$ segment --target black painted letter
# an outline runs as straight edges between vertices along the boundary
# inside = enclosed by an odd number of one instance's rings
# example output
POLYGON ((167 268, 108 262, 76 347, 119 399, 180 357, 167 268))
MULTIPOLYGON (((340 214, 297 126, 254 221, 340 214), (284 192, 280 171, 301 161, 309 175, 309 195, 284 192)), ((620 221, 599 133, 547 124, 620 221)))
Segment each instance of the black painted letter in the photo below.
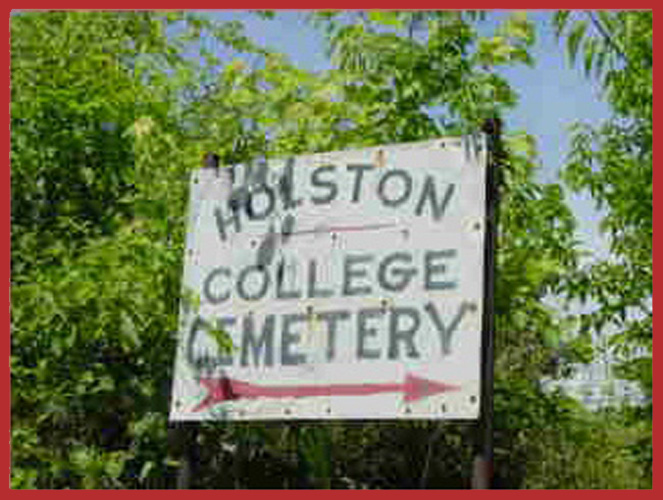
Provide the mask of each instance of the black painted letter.
POLYGON ((244 316, 242 341, 241 350, 241 366, 249 366, 249 348, 253 356, 253 362, 254 366, 259 365, 261 351, 264 350, 264 366, 273 366, 273 347, 274 325, 274 315, 267 315, 265 319, 260 337, 257 340, 254 335, 255 330, 254 319, 252 314, 244 316))
POLYGON ((320 174, 327 172, 335 172, 336 166, 332 165, 326 165, 317 168, 312 172, 311 179, 311 183, 313 187, 318 187, 328 189, 328 194, 321 196, 312 196, 311 201, 315 204, 328 204, 336 198, 338 190, 336 183, 329 181, 324 181, 319 178, 320 174))
POLYGON ((359 201, 361 189, 361 185, 363 177, 365 171, 373 169, 375 167, 371 164, 348 164, 347 167, 347 171, 351 172, 355 172, 355 180, 353 188, 352 199, 351 201, 355 203, 359 201))
POLYGON ((282 315, 281 359, 282 365, 297 365, 306 363, 306 359, 305 355, 301 353, 291 352, 291 347, 296 347, 300 340, 300 335, 291 331, 292 324, 306 322, 308 317, 303 314, 282 315))
POLYGON ((327 355, 327 361, 332 361, 335 357, 336 336, 337 326, 338 322, 348 319, 350 315, 350 313, 346 311, 329 311, 318 314, 319 319, 327 323, 327 330, 328 336, 326 357, 327 355))
POLYGON ((237 281, 237 291, 239 296, 242 300, 253 301, 262 299, 265 295, 269 286, 269 275, 266 269, 261 266, 253 265, 245 268, 239 273, 237 281), (261 286, 257 293, 249 294, 246 290, 246 284, 247 278, 250 273, 257 273, 261 278, 261 286))
POLYGON ((388 353, 389 359, 399 359, 399 347, 400 343, 406 344, 407 357, 412 358, 419 358, 419 354, 416 349, 414 342, 414 336, 420 325, 419 310, 412 308, 400 307, 402 308, 393 308, 391 311, 389 326, 389 348, 388 353), (410 317, 410 325, 405 327, 400 324, 400 317, 410 317))
POLYGON ((378 269, 378 281, 381 287, 385 290, 394 292, 403 290, 408 286, 411 281, 413 276, 418 272, 414 267, 391 267, 391 264, 397 261, 401 261, 408 264, 412 262, 412 258, 411 254, 404 252, 396 252, 385 257, 381 262, 378 269))
POLYGON ((378 196, 384 205, 390 207, 396 207, 408 200, 412 190, 412 179, 409 173, 404 170, 392 170, 388 172, 380 179, 377 190, 378 196), (398 197, 392 198, 388 198, 385 192, 387 181, 394 177, 398 177, 402 179, 403 188, 401 193, 398 197))
POLYGON ((357 359, 376 359, 380 357, 380 351, 377 349, 368 350, 365 345, 367 337, 375 337, 377 331, 374 327, 370 327, 366 324, 369 319, 378 317, 384 314, 383 309, 360 309, 357 314, 357 359))
POLYGON ((443 323, 433 303, 429 302, 424 307, 426 311, 430 316, 439 334, 441 349, 441 355, 443 356, 451 353, 451 339, 453 334, 456 330, 465 314, 465 313, 472 308, 465 303, 460 306, 458 311, 447 327, 443 323))
POLYGON ((434 274, 444 274, 448 271, 444 264, 434 262, 438 259, 447 259, 456 257, 457 253, 456 249, 444 249, 446 250, 434 251, 426 251, 424 259, 425 269, 424 277, 425 289, 428 290, 446 290, 456 288, 457 284, 456 281, 434 281, 434 274))
POLYGON ((316 288, 317 266, 317 261, 313 259, 314 260, 309 260, 308 267, 308 298, 324 298, 329 297, 333 295, 333 291, 329 289, 320 289, 316 288))
POLYGON ((229 279, 230 275, 230 270, 224 267, 220 267, 211 271, 205 279, 203 283, 203 294, 206 301, 214 305, 219 304, 227 300, 230 296, 230 291, 223 294, 214 293, 211 286, 212 282, 217 276, 222 275, 229 279))
POLYGON ((423 213, 424 205, 427 199, 429 199, 432 206, 433 217, 437 222, 444 214, 455 188, 455 184, 448 184, 446 191, 443 198, 438 205, 437 194, 433 177, 427 175, 420 199, 415 209, 415 213, 418 217, 423 213))
POLYGON ((343 295, 347 296, 362 295, 367 295, 371 293, 371 289, 370 285, 364 286, 357 286, 353 287, 351 283, 351 278, 359 278, 366 277, 367 275, 366 269, 362 269, 352 268, 356 264, 368 263, 374 259, 372 255, 365 254, 363 255, 346 255, 344 261, 343 295))
POLYGON ((275 205, 275 195, 273 190, 268 185, 262 184, 256 187, 248 194, 246 204, 246 211, 250 220, 263 220, 269 216, 274 209, 275 205), (254 199, 261 194, 267 197, 267 205, 263 208, 261 212, 257 212, 254 203, 254 199))

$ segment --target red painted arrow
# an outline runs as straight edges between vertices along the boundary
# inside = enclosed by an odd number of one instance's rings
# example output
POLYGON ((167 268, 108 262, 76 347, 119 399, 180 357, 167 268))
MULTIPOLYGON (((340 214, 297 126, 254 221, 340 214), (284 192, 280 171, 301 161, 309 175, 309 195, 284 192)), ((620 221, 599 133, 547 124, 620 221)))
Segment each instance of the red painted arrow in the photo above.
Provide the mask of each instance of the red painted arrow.
POLYGON ((201 384, 208 390, 207 396, 193 409, 195 413, 215 404, 230 400, 244 399, 271 398, 331 396, 363 396, 389 392, 402 392, 405 402, 411 402, 438 393, 459 390, 460 387, 430 380, 407 374, 403 383, 345 384, 292 386, 264 386, 227 378, 213 379, 200 379, 201 384))

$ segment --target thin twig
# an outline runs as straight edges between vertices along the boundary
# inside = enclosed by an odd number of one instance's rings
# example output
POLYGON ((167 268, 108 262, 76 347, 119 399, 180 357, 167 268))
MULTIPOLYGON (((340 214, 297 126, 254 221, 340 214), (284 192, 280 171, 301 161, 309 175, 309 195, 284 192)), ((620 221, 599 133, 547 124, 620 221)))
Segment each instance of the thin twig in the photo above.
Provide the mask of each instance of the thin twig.
POLYGON ((601 22, 592 11, 587 11, 588 16, 595 27, 608 44, 624 62, 628 64, 628 58, 624 51, 616 41, 612 37, 605 26, 601 22))

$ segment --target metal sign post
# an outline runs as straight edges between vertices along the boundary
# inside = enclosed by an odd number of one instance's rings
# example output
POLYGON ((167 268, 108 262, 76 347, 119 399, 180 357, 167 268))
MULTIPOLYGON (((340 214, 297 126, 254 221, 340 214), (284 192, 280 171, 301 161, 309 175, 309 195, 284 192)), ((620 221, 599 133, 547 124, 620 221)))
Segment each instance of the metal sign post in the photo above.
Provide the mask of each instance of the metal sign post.
POLYGON ((484 306, 482 322, 481 402, 478 429, 478 447, 473 466, 472 489, 490 489, 493 481, 493 406, 494 384, 494 335, 495 331, 494 304, 496 265, 495 254, 496 250, 500 179, 498 170, 501 157, 501 121, 497 118, 485 121, 483 130, 487 137, 488 157, 488 164, 486 176, 486 220, 484 254, 484 306))
POLYGON ((193 485, 193 481, 196 476, 200 460, 200 448, 198 442, 198 428, 199 424, 196 422, 185 422, 178 430, 179 434, 178 438, 181 440, 179 457, 181 463, 177 477, 177 489, 191 489, 193 485))

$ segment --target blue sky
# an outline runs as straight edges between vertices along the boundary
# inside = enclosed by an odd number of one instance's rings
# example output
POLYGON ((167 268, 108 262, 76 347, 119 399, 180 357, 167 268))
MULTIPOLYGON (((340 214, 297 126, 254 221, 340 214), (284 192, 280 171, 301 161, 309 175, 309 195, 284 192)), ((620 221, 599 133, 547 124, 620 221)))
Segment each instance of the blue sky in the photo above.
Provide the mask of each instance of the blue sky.
MULTIPOLYGON (((563 43, 556 39, 550 20, 551 11, 529 11, 528 15, 537 24, 537 41, 532 51, 536 64, 534 68, 522 66, 502 70, 519 94, 520 99, 517 108, 506 116, 506 125, 509 130, 524 130, 536 137, 541 156, 542 167, 539 175, 542 182, 555 182, 569 147, 568 126, 576 121, 598 123, 609 116, 609 108, 600 98, 598 86, 583 75, 582 69, 573 67, 566 58, 563 43)), ((322 70, 331 67, 325 52, 323 34, 304 22, 302 13, 295 11, 282 11, 272 20, 263 20, 246 11, 220 11, 213 14, 215 18, 224 20, 237 19, 244 22, 247 34, 253 39, 288 55, 293 62, 308 70, 322 70)), ((599 215, 594 209, 593 203, 586 196, 570 195, 569 201, 578 219, 579 227, 579 237, 585 246, 606 256, 607 250, 599 235, 598 226, 599 215)), ((506 11, 493 11, 489 17, 489 23, 505 15, 506 11)))
MULTIPOLYGON (((570 140, 568 128, 573 122, 582 121, 596 124, 609 117, 609 106, 601 99, 599 86, 586 77, 580 68, 571 66, 565 54, 564 43, 556 38, 550 22, 551 13, 547 11, 536 11, 528 13, 537 24, 537 42, 532 52, 537 65, 533 68, 510 68, 503 71, 520 95, 519 106, 507 117, 509 128, 525 130, 536 137, 542 159, 541 181, 554 182, 558 180, 558 173, 569 150, 570 140)), ((585 195, 570 195, 569 199, 578 219, 580 235, 586 245, 603 255, 607 255, 607 248, 601 240, 598 230, 599 215, 594 208, 593 202, 585 195)))

